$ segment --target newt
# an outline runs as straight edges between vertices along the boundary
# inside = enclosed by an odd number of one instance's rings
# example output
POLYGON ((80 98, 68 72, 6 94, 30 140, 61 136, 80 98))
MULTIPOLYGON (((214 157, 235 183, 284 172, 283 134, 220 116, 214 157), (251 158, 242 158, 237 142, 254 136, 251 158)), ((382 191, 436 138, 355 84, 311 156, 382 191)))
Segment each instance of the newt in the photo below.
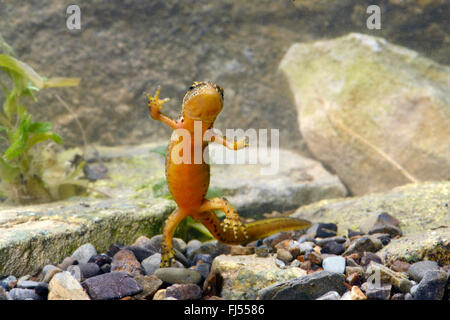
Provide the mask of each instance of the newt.
POLYGON ((291 217, 281 217, 264 219, 246 224, 242 223, 237 212, 225 197, 220 197, 209 199, 205 198, 210 182, 210 165, 201 157, 200 161, 194 161, 195 148, 201 148, 201 155, 203 155, 210 142, 221 144, 230 150, 237 150, 248 147, 248 141, 244 139, 231 141, 212 130, 216 118, 223 108, 224 93, 222 88, 216 84, 209 82, 195 82, 189 88, 183 99, 181 114, 177 120, 173 120, 161 112, 162 105, 170 99, 159 99, 160 87, 156 91, 154 96, 147 94, 149 111, 152 118, 164 123, 174 130, 167 148, 165 163, 165 174, 169 190, 178 206, 166 220, 164 226, 161 247, 161 267, 170 267, 174 262, 174 252, 172 242, 174 232, 178 224, 185 218, 189 216, 205 225, 206 227, 218 241, 228 244, 244 244, 283 231, 308 228, 312 224, 308 221, 291 217), (183 156, 183 138, 177 129, 184 129, 189 132, 191 153, 185 156, 189 161, 180 161, 174 156, 183 156), (221 222, 213 210, 223 211, 226 216, 221 222), (195 139, 194 126, 201 129, 201 140, 195 139), (203 138, 206 130, 210 135, 208 140, 203 138))

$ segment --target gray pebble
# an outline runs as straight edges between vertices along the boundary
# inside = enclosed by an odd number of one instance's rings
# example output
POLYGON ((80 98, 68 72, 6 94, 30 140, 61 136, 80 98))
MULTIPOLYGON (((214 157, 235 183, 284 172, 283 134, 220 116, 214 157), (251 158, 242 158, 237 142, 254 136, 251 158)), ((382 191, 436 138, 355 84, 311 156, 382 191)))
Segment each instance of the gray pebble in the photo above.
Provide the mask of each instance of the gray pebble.
POLYGON ((439 270, 439 268, 438 264, 434 261, 422 261, 412 264, 408 270, 408 274, 414 281, 419 282, 420 282, 426 273, 427 272, 431 270, 439 270))
POLYGON ((161 254, 159 253, 155 253, 155 254, 149 257, 142 261, 141 265, 144 270, 146 275, 152 275, 158 269, 159 269, 161 261, 161 254))
POLYGON ((18 288, 27 289, 32 289, 36 288, 39 283, 40 282, 28 280, 18 281, 17 286, 18 288))
POLYGON ((442 300, 445 290, 446 282, 447 284, 448 275, 445 271, 439 270, 431 270, 426 272, 419 284, 413 287, 410 292, 415 300, 442 300))
POLYGON ((163 281, 171 284, 178 283, 193 283, 197 284, 201 282, 203 276, 197 271, 192 269, 178 268, 171 267, 167 268, 158 268, 153 274, 163 281))
POLYGON ((210 272, 210 264, 206 263, 200 263, 193 268, 197 271, 202 275, 203 279, 206 279, 208 276, 210 272))
POLYGON ((75 259, 80 263, 88 263, 89 259, 93 256, 98 254, 95 248, 92 244, 88 243, 86 243, 74 251, 71 257, 75 259))
POLYGON ((29 300, 27 299, 34 300, 39 300, 41 299, 39 295, 37 295, 33 289, 29 289, 13 288, 15 289, 11 289, 9 293, 10 293, 12 299, 15 300, 29 300))
POLYGON ((81 282, 82 276, 81 270, 80 269, 78 265, 72 265, 67 268, 67 272, 68 272, 79 282, 81 282))

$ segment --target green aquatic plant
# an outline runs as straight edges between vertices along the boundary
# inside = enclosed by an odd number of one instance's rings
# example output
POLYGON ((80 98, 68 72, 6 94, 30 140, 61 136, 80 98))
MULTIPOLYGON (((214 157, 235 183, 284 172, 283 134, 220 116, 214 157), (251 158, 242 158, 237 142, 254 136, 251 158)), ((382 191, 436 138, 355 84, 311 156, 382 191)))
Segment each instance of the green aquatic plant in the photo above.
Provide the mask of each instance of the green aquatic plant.
POLYGON ((2 148, 0 158, 0 192, 11 202, 21 203, 44 202, 61 199, 74 194, 83 189, 83 183, 75 179, 82 169, 85 162, 72 163, 71 168, 64 168, 57 162, 55 150, 47 146, 49 141, 60 145, 63 139, 52 130, 51 122, 35 122, 24 103, 27 99, 36 102, 36 93, 46 88, 78 86, 80 79, 76 78, 49 78, 42 77, 27 64, 17 59, 12 48, 6 43, 0 35, 0 91, 4 96, 0 95, 0 101, 3 100, 3 108, 0 112, 0 136, 2 148))

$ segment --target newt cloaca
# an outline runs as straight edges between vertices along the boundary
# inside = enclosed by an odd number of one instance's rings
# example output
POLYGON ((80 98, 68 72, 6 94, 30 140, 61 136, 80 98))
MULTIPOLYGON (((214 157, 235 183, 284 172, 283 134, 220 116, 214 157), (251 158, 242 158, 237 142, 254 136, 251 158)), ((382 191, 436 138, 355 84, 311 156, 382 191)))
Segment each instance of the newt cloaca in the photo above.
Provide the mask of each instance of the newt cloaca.
POLYGON ((174 232, 178 224, 185 218, 189 216, 205 225, 206 227, 219 242, 230 244, 244 244, 270 235, 282 231, 308 228, 312 224, 305 220, 289 217, 269 218, 246 224, 242 223, 238 214, 225 197, 221 197, 209 199, 205 198, 210 182, 210 165, 202 158, 210 142, 218 143, 233 151, 249 146, 246 139, 231 141, 212 130, 214 122, 223 107, 223 89, 214 83, 208 82, 194 82, 185 95, 182 104, 182 112, 178 119, 174 120, 161 113, 161 106, 170 99, 159 99, 160 88, 158 88, 154 96, 147 94, 149 111, 152 118, 161 121, 174 130, 167 149, 165 163, 166 168, 165 172, 169 190, 178 206, 166 221, 164 227, 161 248, 161 267, 171 266, 174 262, 174 253, 172 242, 174 232), (225 218, 221 222, 213 210, 219 210, 225 212, 225 218), (201 131, 201 140, 195 138, 194 128, 201 131), (201 159, 195 158, 195 148, 201 149, 201 159), (176 129, 182 129, 189 134, 188 139, 176 129), (210 137, 208 139, 202 138, 206 136, 210 137), (204 134, 208 131, 209 136, 204 134), (183 157, 182 162, 179 157, 183 157))

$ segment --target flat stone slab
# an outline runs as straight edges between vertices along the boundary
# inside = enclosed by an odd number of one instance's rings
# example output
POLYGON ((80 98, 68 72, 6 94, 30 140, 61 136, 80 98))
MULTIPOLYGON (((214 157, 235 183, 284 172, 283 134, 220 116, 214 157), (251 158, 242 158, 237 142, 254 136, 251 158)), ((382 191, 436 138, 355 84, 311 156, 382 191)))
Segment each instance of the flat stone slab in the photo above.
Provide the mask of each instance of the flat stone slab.
MULTIPOLYGON (((99 252, 105 251, 111 243, 131 244, 140 235, 152 236, 161 232, 164 221, 176 206, 175 202, 163 197, 155 197, 153 186, 164 178, 164 157, 152 151, 157 147, 166 144, 155 143, 136 146, 106 147, 96 147, 100 158, 95 156, 91 148, 84 154, 88 165, 96 165, 93 161, 101 160, 108 169, 109 179, 95 181, 91 187, 111 197, 107 199, 99 193, 91 192, 87 197, 75 197, 67 200, 45 204, 21 206, 9 206, 3 203, 0 207, 0 274, 13 274, 17 276, 29 273, 47 264, 58 263, 71 254, 80 245, 89 242, 95 246, 99 252)), ((279 171, 274 175, 261 176, 259 172, 262 165, 212 165, 211 187, 219 188, 222 194, 228 197, 238 210, 260 217, 266 212, 288 210, 321 199, 345 195, 346 191, 338 178, 326 172, 319 163, 299 156, 289 151, 280 150, 280 158, 279 171)), ((78 151, 74 149, 59 155, 60 161, 66 161, 78 151)))
POLYGON ((398 259, 413 262, 425 259, 433 260, 443 264, 450 264, 450 181, 432 182, 407 185, 395 188, 388 192, 370 194, 359 197, 340 199, 324 200, 298 209, 293 216, 307 219, 313 222, 335 222, 338 226, 338 234, 345 235, 348 229, 359 230, 364 227, 368 220, 381 212, 386 212, 398 219, 403 233, 402 237, 395 239, 377 253, 384 258, 388 264, 398 259))

